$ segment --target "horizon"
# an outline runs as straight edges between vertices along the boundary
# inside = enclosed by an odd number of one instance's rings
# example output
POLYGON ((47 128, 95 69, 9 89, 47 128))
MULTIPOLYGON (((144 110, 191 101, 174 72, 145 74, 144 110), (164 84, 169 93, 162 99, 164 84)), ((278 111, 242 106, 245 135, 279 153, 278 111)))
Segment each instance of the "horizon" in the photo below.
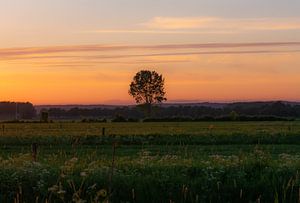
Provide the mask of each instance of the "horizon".
POLYGON ((168 0, 156 2, 133 0, 118 0, 102 1, 92 0, 88 2, 60 0, 48 0, 41 2, 31 0, 25 1, 12 0, 0 2, 0 20, 2 27, 0 38, 0 90, 1 100, 12 101, 29 101, 36 105, 58 105, 81 104, 85 105, 102 104, 135 104, 128 93, 129 85, 136 72, 144 69, 155 70, 165 78, 166 94, 169 101, 237 102, 250 101, 300 101, 300 22, 300 2, 295 0, 282 1, 278 0, 256 0, 245 2, 234 0, 205 0, 200 2, 196 0, 168 0))
MULTIPOLYGON (((279 102, 296 103, 300 103, 300 101, 294 100, 240 100, 220 101, 212 101, 192 100, 170 100, 172 101, 168 101, 161 103, 166 105, 171 104, 179 104, 177 105, 184 104, 221 104, 242 103, 249 103, 264 102, 268 103, 269 102, 279 102)), ((112 102, 94 103, 72 103, 52 104, 48 103, 42 104, 36 104, 29 101, 0 101, 1 102, 7 102, 22 103, 26 103, 28 102, 33 104, 33 106, 132 106, 137 105, 135 102, 131 101, 116 101, 112 102)))

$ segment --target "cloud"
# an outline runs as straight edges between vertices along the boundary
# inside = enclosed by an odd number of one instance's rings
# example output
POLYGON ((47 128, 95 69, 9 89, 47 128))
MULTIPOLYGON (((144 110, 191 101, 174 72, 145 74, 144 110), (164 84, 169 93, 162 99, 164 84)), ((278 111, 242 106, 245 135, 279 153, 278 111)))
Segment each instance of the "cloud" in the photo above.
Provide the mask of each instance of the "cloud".
POLYGON ((96 30, 86 31, 83 33, 98 33, 103 34, 108 33, 117 34, 121 34, 125 33, 130 34, 183 34, 188 35, 211 34, 234 34, 247 32, 252 31, 258 32, 261 31, 289 31, 300 30, 300 18, 294 17, 296 18, 226 18, 210 16, 198 17, 170 17, 158 16, 140 24, 134 25, 132 29, 100 29, 96 30))
MULTIPOLYGON (((238 48, 270 48, 283 47, 287 48, 298 47, 300 46, 300 42, 258 42, 254 43, 202 43, 188 44, 173 44, 151 45, 97 45, 99 44, 92 45, 78 45, 60 46, 38 47, 9 48, 4 48, 0 49, 0 60, 19 59, 24 59, 29 58, 33 59, 52 58, 75 58, 79 55, 69 55, 75 53, 101 53, 116 52, 125 51, 127 52, 131 50, 134 51, 146 52, 147 51, 161 51, 178 50, 176 51, 192 49, 193 50, 215 49, 238 48)), ((110 55, 102 55, 102 58, 113 58, 119 54, 112 54, 110 55)), ((82 54, 81 56, 83 57, 86 55, 82 54)), ((214 53, 212 52, 206 52, 209 53, 214 53)))
POLYGON ((33 67, 67 67, 80 68, 95 67, 100 64, 119 64, 123 65, 134 64, 145 64, 176 63, 184 63, 191 62, 196 59, 192 56, 215 55, 240 55, 263 54, 285 54, 300 53, 300 49, 298 50, 235 50, 215 51, 181 52, 164 52, 156 53, 134 54, 117 54, 95 55, 80 55, 66 56, 66 58, 63 56, 58 56, 58 60, 56 60, 55 56, 48 56, 46 55, 38 57, 27 56, 11 58, 4 60, 7 61, 14 62, 21 61, 23 64, 27 62, 33 67))
POLYGON ((190 35, 195 34, 193 35, 204 34, 232 34, 236 32, 234 32, 229 30, 225 31, 219 30, 220 31, 214 30, 215 31, 203 30, 199 31, 195 30, 170 30, 146 29, 111 29, 109 30, 99 30, 87 31, 84 33, 95 33, 106 34, 104 33, 119 34, 127 33, 130 34, 179 34, 190 35))
POLYGON ((169 30, 200 30, 198 31, 205 30, 213 32, 222 31, 224 32, 229 31, 247 31, 252 30, 256 31, 263 30, 273 30, 271 31, 280 30, 300 30, 300 18, 231 18, 209 17, 155 17, 146 22, 141 24, 148 29, 169 30))
POLYGON ((154 18, 147 22, 141 24, 148 28, 163 29, 184 29, 203 28, 209 26, 210 24, 215 22, 219 20, 219 18, 211 17, 184 17, 180 18, 170 17, 154 17, 154 18))
POLYGON ((98 67, 97 66, 97 65, 110 64, 132 65, 149 64, 156 64, 175 63, 180 63, 191 62, 188 60, 136 60, 132 61, 94 61, 90 63, 92 64, 78 64, 68 63, 46 64, 43 63, 35 65, 40 68, 41 67, 45 67, 45 68, 49 67, 68 68, 76 68, 80 69, 84 68, 85 70, 88 68, 98 67))

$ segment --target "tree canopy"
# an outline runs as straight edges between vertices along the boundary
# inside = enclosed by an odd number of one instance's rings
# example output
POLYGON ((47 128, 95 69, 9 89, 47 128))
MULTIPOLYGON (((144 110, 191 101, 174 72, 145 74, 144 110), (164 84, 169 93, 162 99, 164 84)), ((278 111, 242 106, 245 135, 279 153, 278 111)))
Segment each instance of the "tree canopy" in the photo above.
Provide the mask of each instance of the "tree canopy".
POLYGON ((136 103, 140 104, 144 104, 148 107, 148 111, 150 111, 151 107, 152 104, 156 103, 160 103, 167 100, 165 96, 166 93, 164 89, 164 79, 162 75, 157 73, 156 71, 145 70, 141 70, 134 76, 133 80, 130 85, 129 94, 135 99, 136 103))

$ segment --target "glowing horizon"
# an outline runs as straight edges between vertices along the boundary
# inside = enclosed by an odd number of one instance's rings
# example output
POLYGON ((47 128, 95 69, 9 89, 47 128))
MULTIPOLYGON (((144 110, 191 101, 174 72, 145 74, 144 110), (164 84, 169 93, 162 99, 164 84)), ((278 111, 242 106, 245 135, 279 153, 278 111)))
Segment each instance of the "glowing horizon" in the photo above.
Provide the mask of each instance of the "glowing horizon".
POLYGON ((242 2, 236 0, 202 1, 191 0, 185 1, 173 0, 171 6, 169 0, 158 2, 131 0, 92 1, 86 2, 76 0, 72 2, 57 0, 38 2, 34 0, 22 1, 12 0, 0 3, 0 21, 2 28, 0 35, 0 101, 27 101, 37 104, 130 104, 135 102, 128 94, 128 86, 135 73, 142 69, 155 70, 165 76, 168 101, 201 101, 220 102, 243 101, 268 101, 273 100, 300 101, 300 16, 298 12, 300 8, 300 2, 292 0, 286 1, 273 0, 242 2))

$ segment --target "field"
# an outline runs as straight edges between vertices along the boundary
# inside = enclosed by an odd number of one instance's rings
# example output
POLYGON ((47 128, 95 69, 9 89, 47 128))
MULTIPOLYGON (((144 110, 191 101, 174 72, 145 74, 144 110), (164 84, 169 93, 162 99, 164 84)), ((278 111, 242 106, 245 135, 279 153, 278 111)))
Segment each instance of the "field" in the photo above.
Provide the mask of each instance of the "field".
POLYGON ((299 202, 300 196, 300 183, 298 171, 300 167, 300 122, 295 120, 290 122, 213 122, 149 123, 68 123, 60 122, 41 124, 42 123, 1 124, 0 141, 0 202, 125 202, 299 202), (38 151, 33 150, 36 145, 38 151))

